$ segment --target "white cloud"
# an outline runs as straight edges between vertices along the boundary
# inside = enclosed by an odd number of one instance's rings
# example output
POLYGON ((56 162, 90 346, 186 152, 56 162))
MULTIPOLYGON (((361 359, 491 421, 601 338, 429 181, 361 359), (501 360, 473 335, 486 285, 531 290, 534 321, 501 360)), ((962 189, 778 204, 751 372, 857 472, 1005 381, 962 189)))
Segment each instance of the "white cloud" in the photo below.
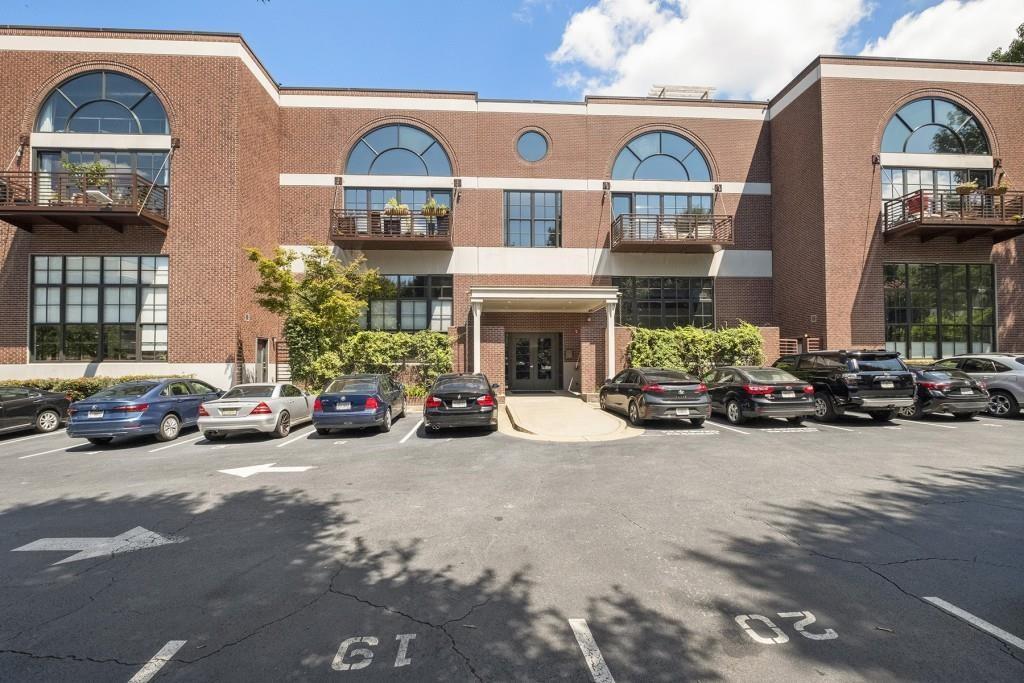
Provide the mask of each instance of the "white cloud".
POLYGON ((584 92, 643 96, 653 83, 711 86, 718 88, 718 95, 766 99, 773 95, 816 55, 839 52, 845 35, 869 13, 868 0, 602 0, 572 16, 564 31, 561 44, 548 58, 559 72, 559 85, 584 92))
POLYGON ((984 60, 997 48, 1009 43, 1015 28, 1024 18, 1024 3, 1020 0, 945 0, 938 4, 916 13, 908 13, 894 23, 887 34, 867 43, 861 54, 877 56, 984 60))

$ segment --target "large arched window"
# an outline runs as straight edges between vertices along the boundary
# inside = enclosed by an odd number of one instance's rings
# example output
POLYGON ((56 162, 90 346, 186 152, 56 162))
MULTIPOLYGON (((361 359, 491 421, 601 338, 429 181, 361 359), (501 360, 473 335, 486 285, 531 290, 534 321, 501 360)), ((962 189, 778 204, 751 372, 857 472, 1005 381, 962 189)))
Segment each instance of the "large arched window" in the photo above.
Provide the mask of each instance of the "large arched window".
POLYGON ((452 169, 448 156, 440 144, 434 137, 420 129, 406 125, 388 125, 376 129, 361 137, 349 155, 346 166, 346 173, 364 175, 401 175, 452 176, 452 169))
POLYGON ((986 155, 990 153, 987 137, 973 114, 953 102, 938 98, 926 98, 913 101, 900 108, 893 116, 885 128, 880 151, 887 153, 964 154, 986 155))
POLYGON ((124 134, 169 134, 169 126, 165 110, 158 98, 150 89, 139 81, 123 74, 109 71, 96 71, 73 77, 54 89, 42 106, 36 124, 36 130, 40 132, 101 133, 124 134))
POLYGON ((711 181, 710 167, 701 152, 690 142, 680 135, 672 132, 651 132, 640 135, 629 142, 619 153, 615 161, 612 172, 612 179, 625 180, 711 181))

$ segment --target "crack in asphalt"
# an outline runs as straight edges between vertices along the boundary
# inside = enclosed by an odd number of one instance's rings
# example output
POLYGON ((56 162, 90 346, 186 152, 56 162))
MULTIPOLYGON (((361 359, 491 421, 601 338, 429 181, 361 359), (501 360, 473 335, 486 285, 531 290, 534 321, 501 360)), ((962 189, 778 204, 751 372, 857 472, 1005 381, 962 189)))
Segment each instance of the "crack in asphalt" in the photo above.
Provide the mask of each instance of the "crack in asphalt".
POLYGON ((88 596, 87 600, 78 606, 66 612, 44 620, 36 624, 24 627, 16 633, 3 639, 12 642, 26 632, 36 630, 42 627, 60 620, 72 615, 80 611, 93 603, 98 596, 111 588, 117 581, 117 575, 112 575, 106 584, 88 596))
POLYGON ((116 658, 97 658, 82 656, 71 654, 65 655, 39 654, 27 651, 10 649, 0 650, 0 655, 14 655, 27 657, 31 659, 44 660, 72 661, 86 663, 111 664, 115 664, 128 667, 136 667, 144 665, 147 662, 128 662, 120 660, 116 658))

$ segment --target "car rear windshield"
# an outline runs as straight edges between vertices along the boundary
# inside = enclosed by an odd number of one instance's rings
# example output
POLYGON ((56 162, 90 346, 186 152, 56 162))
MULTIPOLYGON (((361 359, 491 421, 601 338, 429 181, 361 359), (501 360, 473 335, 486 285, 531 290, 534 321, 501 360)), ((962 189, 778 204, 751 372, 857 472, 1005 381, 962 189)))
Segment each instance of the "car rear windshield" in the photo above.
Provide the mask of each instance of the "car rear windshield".
POLYGON ((377 391, 377 382, 375 378, 343 378, 333 381, 327 388, 324 393, 372 393, 377 391))
POLYGON ((697 378, 681 372, 664 371, 654 372, 649 371, 642 374, 649 382, 654 383, 672 384, 675 383, 696 383, 700 381, 697 378))
POLYGON ((751 379, 756 382, 801 382, 799 379, 787 372, 777 369, 754 369, 742 371, 751 379))
POLYGON ((899 357, 895 356, 882 356, 878 357, 862 357, 855 359, 858 371, 868 372, 905 371, 905 367, 899 357))
POLYGON ((256 398, 268 398, 272 396, 274 389, 274 385, 251 385, 249 386, 240 386, 232 388, 223 395, 223 398, 229 399, 256 398))
POLYGON ((157 383, 143 382, 145 383, 130 383, 117 385, 109 387, 101 391, 94 395, 95 398, 133 398, 143 395, 147 393, 157 386, 157 383))
POLYGON ((472 392, 483 393, 488 393, 488 386, 484 381, 478 378, 448 378, 446 379, 438 379, 433 388, 434 393, 468 393, 472 392))

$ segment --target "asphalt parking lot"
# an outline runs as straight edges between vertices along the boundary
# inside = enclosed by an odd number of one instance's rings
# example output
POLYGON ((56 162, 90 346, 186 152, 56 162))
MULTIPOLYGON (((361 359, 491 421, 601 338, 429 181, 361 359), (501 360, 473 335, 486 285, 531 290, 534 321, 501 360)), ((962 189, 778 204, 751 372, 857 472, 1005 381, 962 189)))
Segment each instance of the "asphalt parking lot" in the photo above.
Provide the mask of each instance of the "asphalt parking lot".
POLYGON ((597 443, 547 443, 482 432, 425 434, 412 413, 387 434, 316 434, 307 424, 282 441, 246 436, 212 444, 193 430, 168 445, 147 439, 98 447, 63 435, 11 435, 0 442, 0 680, 90 681, 301 680, 589 681, 794 680, 1019 681, 1024 674, 1024 419, 957 421, 940 417, 882 425, 854 415, 829 425, 768 421, 732 427, 716 417, 702 428, 654 426, 635 438, 597 443))

